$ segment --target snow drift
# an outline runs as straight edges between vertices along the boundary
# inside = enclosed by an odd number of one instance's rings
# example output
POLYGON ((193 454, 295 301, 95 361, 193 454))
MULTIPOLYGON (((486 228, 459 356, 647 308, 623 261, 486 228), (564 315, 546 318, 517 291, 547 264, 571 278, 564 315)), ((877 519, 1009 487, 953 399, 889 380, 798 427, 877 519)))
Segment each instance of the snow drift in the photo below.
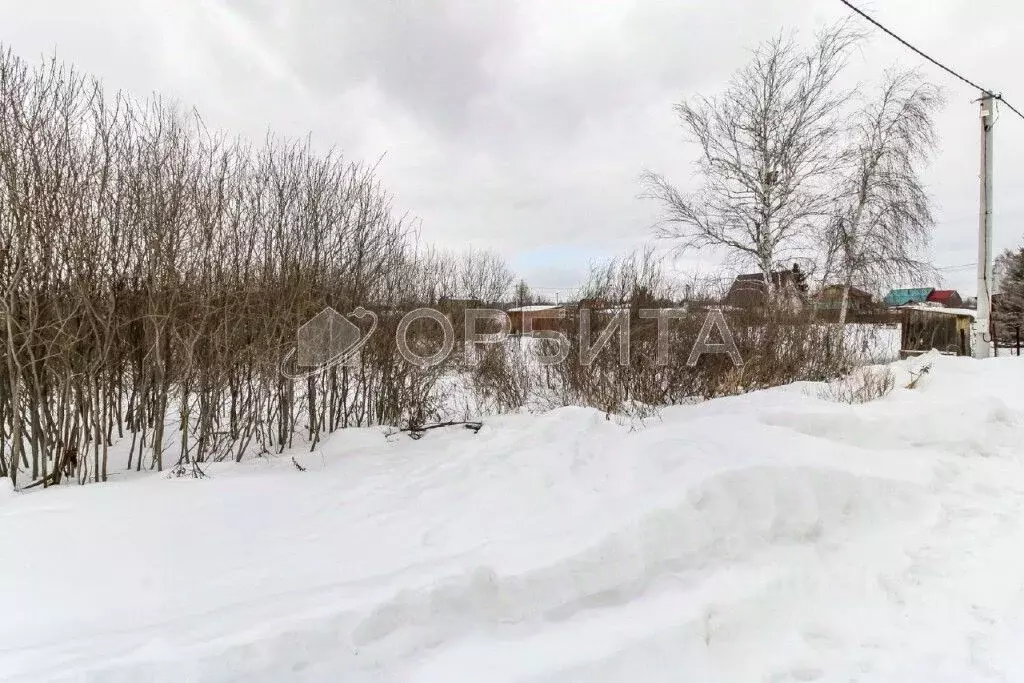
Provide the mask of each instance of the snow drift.
POLYGON ((0 679, 7 681, 439 681, 954 681, 1023 678, 1024 664, 1015 646, 1024 635, 1024 366, 1017 358, 986 361, 929 356, 894 365, 898 387, 884 399, 855 406, 825 401, 819 385, 803 384, 668 410, 644 423, 621 423, 595 411, 575 408, 489 419, 478 435, 459 429, 433 431, 418 441, 373 430, 348 430, 327 440, 318 452, 277 458, 213 467, 202 480, 149 477, 134 481, 18 494, 0 492, 0 679), (904 388, 913 370, 932 365, 913 390, 904 388))

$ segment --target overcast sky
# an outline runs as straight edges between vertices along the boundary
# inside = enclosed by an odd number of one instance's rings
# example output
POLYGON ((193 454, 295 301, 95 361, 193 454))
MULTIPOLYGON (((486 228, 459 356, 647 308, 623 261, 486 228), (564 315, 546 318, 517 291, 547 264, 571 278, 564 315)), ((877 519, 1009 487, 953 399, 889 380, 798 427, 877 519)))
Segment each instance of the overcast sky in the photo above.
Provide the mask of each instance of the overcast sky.
MULTIPOLYGON (((847 15, 839 0, 89 0, 0 0, 0 40, 28 59, 52 53, 115 86, 143 95, 156 91, 196 107, 215 126, 259 139, 268 129, 292 135, 311 133, 315 144, 371 161, 385 154, 379 171, 401 208, 421 218, 423 240, 459 249, 468 245, 499 250, 538 290, 568 289, 577 284, 589 263, 649 242, 658 207, 638 199, 640 174, 646 167, 666 173, 682 187, 693 187, 692 153, 671 106, 694 93, 713 94, 761 40, 784 28, 809 34, 815 26, 847 15)), ((1024 109, 1024 4, 1017 0, 862 0, 864 8, 907 38, 1024 109)), ((924 73, 947 90, 948 104, 938 120, 942 148, 927 176, 938 209, 933 255, 950 287, 974 293, 977 230, 979 126, 975 92, 930 66, 924 73)), ((1003 110, 995 135, 995 245, 1000 248, 1022 243, 1024 229, 1024 121, 1003 110)), ((915 66, 921 62, 885 36, 876 34, 855 60, 850 77, 866 84, 889 65, 915 66)), ((678 267, 716 273, 716 256, 695 254, 678 267)))

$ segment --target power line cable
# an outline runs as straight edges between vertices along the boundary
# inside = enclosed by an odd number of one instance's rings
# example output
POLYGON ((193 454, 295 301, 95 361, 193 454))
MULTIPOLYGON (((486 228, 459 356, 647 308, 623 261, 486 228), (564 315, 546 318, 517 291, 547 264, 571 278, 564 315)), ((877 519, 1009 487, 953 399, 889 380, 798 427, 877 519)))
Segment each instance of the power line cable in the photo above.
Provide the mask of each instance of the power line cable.
POLYGON ((839 0, 851 10, 918 55, 975 89, 980 91, 986 96, 1002 102, 1005 106, 1023 119, 1024 114, 1001 96, 971 80, 914 46, 878 21, 857 7, 847 0, 839 0))
POLYGON ((1001 102, 1012 111, 1023 119, 1024 119, 1024 113, 1023 113, 1008 102, 1000 95, 996 95, 995 99, 1001 102))
POLYGON ((915 53, 959 79, 972 87, 989 95, 992 95, 991 91, 977 84, 925 53, 908 42, 863 11, 855 6, 847 0, 839 0, 845 5, 857 14, 871 23, 915 53))

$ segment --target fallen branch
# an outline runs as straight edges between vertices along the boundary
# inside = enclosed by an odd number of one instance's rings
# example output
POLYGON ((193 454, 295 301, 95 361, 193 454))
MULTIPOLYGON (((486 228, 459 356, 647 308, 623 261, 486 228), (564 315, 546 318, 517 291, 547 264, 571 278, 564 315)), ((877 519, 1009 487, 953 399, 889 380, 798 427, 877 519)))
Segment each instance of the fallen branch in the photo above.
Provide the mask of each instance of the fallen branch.
POLYGON ((415 440, 421 439, 425 432, 429 430, 453 426, 461 425, 477 434, 483 426, 483 422, 471 421, 450 421, 428 425, 422 425, 412 426, 391 432, 385 435, 387 437, 400 433, 408 433, 410 437, 415 440))
POLYGON ((208 477, 199 464, 193 461, 187 461, 185 462, 180 462, 169 472, 169 476, 179 478, 191 477, 197 479, 204 479, 208 477))
POLYGON ((931 365, 929 364, 920 369, 920 371, 916 373, 912 371, 910 373, 912 378, 905 388, 912 390, 917 388, 919 382, 924 375, 928 374, 931 369, 931 365))
POLYGON ((54 472, 47 475, 45 478, 37 480, 21 488, 20 491, 27 491, 29 490, 45 484, 46 487, 57 485, 59 484, 59 472, 54 472))

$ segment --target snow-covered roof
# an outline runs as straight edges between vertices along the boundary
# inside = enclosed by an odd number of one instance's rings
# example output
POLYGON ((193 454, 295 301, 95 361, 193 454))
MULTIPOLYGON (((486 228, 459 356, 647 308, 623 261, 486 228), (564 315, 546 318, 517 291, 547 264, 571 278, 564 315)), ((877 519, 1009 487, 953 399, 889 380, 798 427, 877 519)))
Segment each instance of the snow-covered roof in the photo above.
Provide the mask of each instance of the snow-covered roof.
POLYGON ((898 310, 914 310, 940 314, 962 316, 968 316, 972 318, 977 318, 977 311, 973 309, 959 308, 952 308, 939 306, 935 306, 923 304, 908 304, 910 305, 899 306, 898 310))
POLYGON ((526 313, 550 310, 562 308, 562 306, 558 305, 543 304, 541 305, 531 305, 507 309, 507 313, 526 313))

